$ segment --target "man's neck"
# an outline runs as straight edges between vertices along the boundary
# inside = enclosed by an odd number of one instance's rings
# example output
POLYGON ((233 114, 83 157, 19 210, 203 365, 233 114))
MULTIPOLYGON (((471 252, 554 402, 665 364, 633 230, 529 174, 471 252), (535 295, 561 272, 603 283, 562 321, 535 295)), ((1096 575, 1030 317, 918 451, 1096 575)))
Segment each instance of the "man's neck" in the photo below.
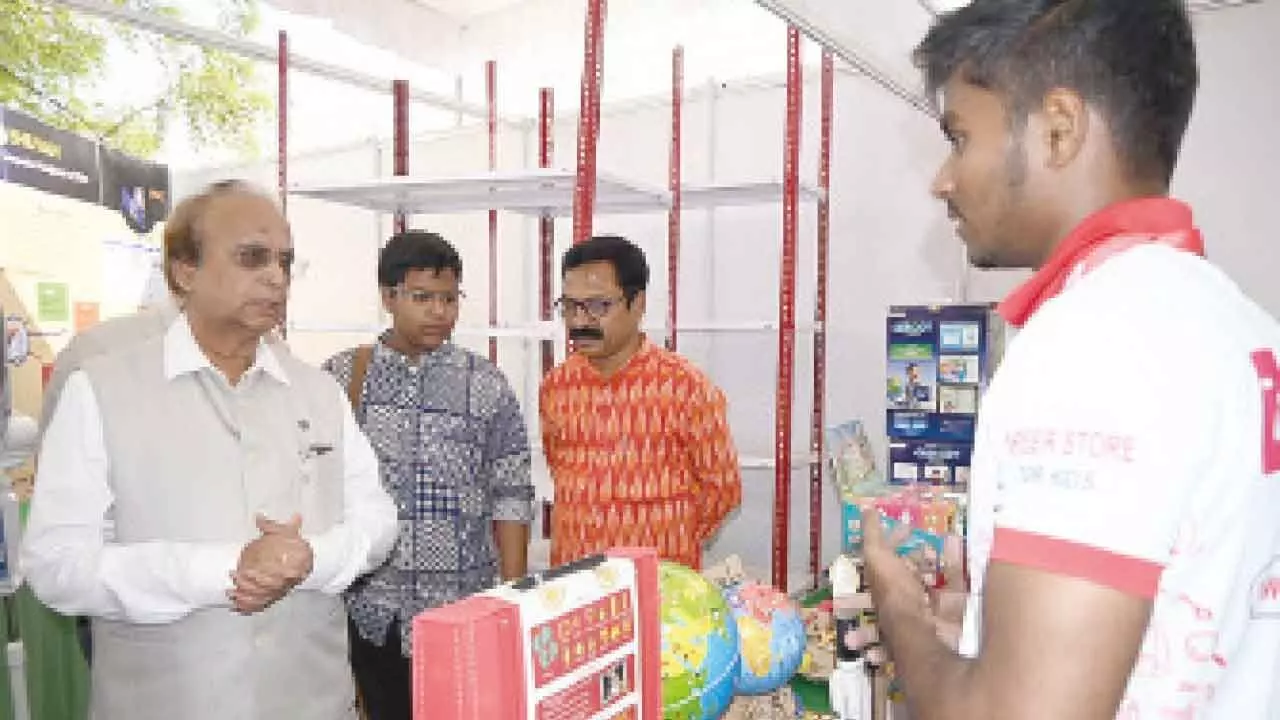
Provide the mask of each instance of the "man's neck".
POLYGON ((253 334, 237 328, 231 328, 210 322, 188 313, 187 318, 195 342, 210 361, 227 379, 231 385, 236 385, 254 363, 261 336, 253 334))
POLYGON ((617 352, 606 357, 591 359, 590 364, 601 376, 607 378, 612 376, 622 369, 640 349, 643 343, 643 335, 638 335, 617 352))
POLYGON ((1168 197, 1168 188, 1159 183, 1099 183, 1091 185, 1087 191, 1080 193, 1074 202, 1065 205, 1052 236, 1056 238, 1045 248, 1034 267, 1038 269, 1046 263, 1060 244, 1087 219, 1104 209, 1123 202, 1144 198, 1159 197, 1168 197))
POLYGON ((415 361, 423 355, 429 354, 440 348, 440 346, 429 348, 422 347, 409 342, 398 334, 393 332, 384 343, 389 347, 407 358, 415 361))

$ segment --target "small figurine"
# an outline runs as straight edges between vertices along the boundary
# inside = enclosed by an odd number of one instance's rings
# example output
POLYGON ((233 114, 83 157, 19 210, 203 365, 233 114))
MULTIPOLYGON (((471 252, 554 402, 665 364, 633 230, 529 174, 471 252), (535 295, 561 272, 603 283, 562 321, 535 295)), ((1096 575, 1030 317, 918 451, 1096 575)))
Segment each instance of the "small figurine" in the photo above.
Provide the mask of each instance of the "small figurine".
POLYGON ((831 569, 835 630, 836 664, 829 681, 829 694, 832 708, 841 720, 873 720, 872 710, 874 706, 873 677, 875 666, 869 662, 869 654, 879 650, 862 642, 859 636, 866 632, 862 622, 871 608, 869 597, 864 588, 860 563, 852 557, 842 554, 836 560, 831 569))

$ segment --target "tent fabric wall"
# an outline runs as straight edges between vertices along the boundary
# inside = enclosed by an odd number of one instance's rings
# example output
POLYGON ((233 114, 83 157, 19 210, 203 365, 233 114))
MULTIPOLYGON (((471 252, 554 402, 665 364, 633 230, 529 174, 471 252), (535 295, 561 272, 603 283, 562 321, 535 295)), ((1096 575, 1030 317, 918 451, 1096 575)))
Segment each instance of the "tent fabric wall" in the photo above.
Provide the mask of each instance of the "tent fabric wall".
MULTIPOLYGON (((901 160, 922 145, 943 148, 931 121, 851 75, 840 75, 837 84, 833 173, 830 356, 830 421, 858 416, 877 424, 880 368, 875 352, 883 307, 924 297, 941 301, 953 293, 960 270, 958 248, 943 235, 945 220, 924 191, 931 171, 928 156, 904 168, 901 160), (893 135, 877 137, 880 128, 898 128, 893 135), (885 283, 887 269, 900 281, 885 283)), ((775 321, 782 220, 780 203, 686 211, 683 218, 681 323, 775 321)), ((293 322, 314 327, 375 324, 381 320, 373 288, 376 250, 390 227, 365 211, 291 197, 288 210, 305 270, 297 282, 290 313, 293 322)), ((782 176, 785 91, 777 78, 692 88, 684 109, 684 175, 687 183, 775 180, 782 176)), ((745 363, 741 359, 776 357, 776 330, 682 334, 681 351, 706 370, 729 396, 731 425, 743 456, 772 457, 774 371, 772 361, 745 363)), ((666 185, 669 106, 656 101, 603 112, 600 146, 600 171, 661 188, 666 185)), ((536 230, 534 222, 505 212, 500 217, 500 315, 505 322, 527 322, 536 319, 536 230)), ((469 296, 460 325, 483 325, 487 304, 485 215, 481 213, 415 218, 411 224, 439 230, 458 245, 465 261, 464 284, 469 296)), ((745 470, 746 500, 710 552, 709 562, 732 552, 768 563, 768 538, 757 531, 769 523, 773 470, 745 470)), ((646 250, 653 268, 646 315, 660 325, 666 310, 666 215, 598 216, 595 231, 624 233, 646 250)), ((434 176, 481 171, 486 159, 483 133, 461 131, 414 142, 410 157, 410 173, 434 176)), ((294 160, 289 175, 299 185, 389 175, 390 158, 375 146, 294 160)), ((537 354, 533 343, 503 339, 499 346, 500 363, 516 388, 536 438, 537 354)), ((801 209, 797 319, 808 324, 813 314, 816 207, 808 202, 801 209)), ((802 334, 797 344, 794 450, 801 457, 807 450, 811 354, 810 334, 802 334)), ((817 72, 806 76, 801 178, 816 181, 818 125, 817 72)), ((290 343, 314 363, 338 348, 367 338, 347 332, 290 332, 290 343)), ((246 176, 266 185, 275 170, 268 164, 175 176, 176 197, 223 175, 246 176)), ((499 168, 535 166, 535 143, 507 130, 499 150, 499 168)), ((572 117, 560 117, 555 127, 556 167, 571 167, 576 127, 572 117)), ((807 546, 796 542, 789 562, 794 585, 807 583, 807 546)), ((556 221, 557 257, 569 244, 569 220, 556 221)), ((796 489, 793 517, 807 518, 807 491, 796 489)), ((837 550, 837 520, 825 531, 826 558, 837 550)), ((483 338, 461 338, 462 342, 483 353, 483 338)))
MULTIPOLYGON (((883 436, 883 313, 891 304, 998 300, 1027 273, 969 271, 942 206, 927 195, 928 184, 947 149, 932 120, 853 74, 841 72, 836 87, 832 189, 831 280, 828 334, 828 423, 861 417, 873 439, 883 436)), ((1280 87, 1242 84, 1259 60, 1277 53, 1266 29, 1280 23, 1280 5, 1265 4, 1197 16, 1204 87, 1174 190, 1195 204, 1215 258, 1273 313, 1280 313, 1275 261, 1260 262, 1259 240, 1277 229, 1263 211, 1275 187, 1267 161, 1278 149, 1263 121, 1280 103, 1280 87), (1235 178, 1229 194, 1220 191, 1222 177, 1235 178)), ((771 320, 775 316, 781 204, 687 211, 683 218, 681 322, 771 320)), ((684 177, 688 183, 781 178, 784 95, 780 77, 690 85, 684 111, 684 177)), ((381 320, 372 281, 377 248, 390 230, 389 220, 364 211, 295 198, 289 206, 302 257, 311 265, 295 287, 292 318, 313 325, 376 324, 381 320)), ((775 332, 683 335, 680 349, 711 374, 729 395, 731 424, 743 455, 771 456, 775 332)), ((601 171, 664 188, 670 108, 663 97, 604 108, 599 152, 601 171)), ((501 318, 527 322, 536 316, 536 231, 532 222, 505 212, 500 217, 501 318)), ((487 303, 485 218, 482 213, 418 218, 414 224, 441 230, 462 249, 469 297, 461 325, 483 325, 487 303)), ((748 470, 744 505, 712 548, 711 561, 730 552, 766 561, 768 538, 756 530, 769 523, 772 500, 771 470, 748 470)), ((410 155, 410 174, 433 176, 483 171, 486 157, 483 128, 415 140, 410 155)), ((291 161, 290 177, 300 185, 390 175, 389 147, 371 143, 328 155, 313 155, 291 161)), ((646 248, 654 269, 648 307, 649 319, 659 324, 665 315, 665 215, 599 216, 596 231, 624 233, 646 248)), ((500 340, 500 361, 519 393, 532 429, 536 421, 536 355, 531 344, 500 340)), ((813 316, 814 207, 803 205, 801 219, 797 319, 813 316)), ((806 68, 802 179, 816 177, 818 121, 816 72, 806 68)), ((810 339, 801 335, 796 355, 795 450, 804 452, 807 435, 810 339)), ((368 337, 359 333, 293 333, 290 342, 312 361, 368 337)), ((536 166, 536 138, 502 130, 499 168, 536 166)), ((266 166, 207 171, 176 178, 175 193, 230 172, 271 184, 275 168, 266 166)), ((576 122, 562 114, 555 126, 556 167, 572 167, 576 122)), ((796 542, 789 562, 794 581, 804 582, 806 543, 796 542)), ((838 518, 824 520, 824 558, 836 552, 838 518)), ((796 487, 791 516, 807 518, 807 490, 796 487)), ((557 254, 568 246, 569 226, 557 220, 557 254)), ((483 338, 462 339, 483 353, 483 338)), ((614 52, 611 63, 628 61, 614 52)))

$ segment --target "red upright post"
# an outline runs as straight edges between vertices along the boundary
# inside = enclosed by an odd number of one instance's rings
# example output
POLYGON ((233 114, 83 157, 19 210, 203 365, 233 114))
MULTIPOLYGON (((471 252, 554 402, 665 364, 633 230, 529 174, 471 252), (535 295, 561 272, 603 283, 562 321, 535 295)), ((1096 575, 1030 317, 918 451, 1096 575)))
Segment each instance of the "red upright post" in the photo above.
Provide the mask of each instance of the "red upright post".
POLYGON ((822 566, 822 527, 826 369, 826 324, 827 318, 830 204, 829 197, 834 89, 834 67, 832 53, 823 51, 821 68, 819 186, 822 194, 818 204, 816 296, 814 314, 812 422, 811 426, 810 501, 810 568, 814 587, 818 587, 822 566))
POLYGON ((580 112, 578 133, 577 166, 573 213, 573 243, 581 243, 591 237, 595 202, 597 169, 596 165, 600 118, 601 91, 603 68, 603 40, 606 9, 606 0, 586 0, 584 66, 581 82, 580 112))
MULTIPOLYGON (((404 80, 393 80, 393 113, 394 117, 393 138, 393 175, 398 176, 408 176, 408 154, 409 139, 408 116, 409 94, 408 82, 404 80)), ((395 214, 394 227, 397 233, 404 232, 406 228, 406 214, 401 210, 395 214)))
MULTIPOLYGON (((545 214, 539 217, 539 250, 540 272, 539 276, 540 316, 544 322, 550 322, 552 317, 553 261, 552 257, 554 249, 554 218, 545 214)), ((554 105, 553 90, 549 88, 541 88, 539 95, 539 168, 548 169, 552 166, 554 146, 554 105)), ((542 343, 542 372, 547 374, 554 366, 554 342, 545 339, 542 343)))
POLYGON ((786 93, 786 114, 784 148, 783 242, 779 294, 779 350, 777 370, 775 449, 776 475, 775 481, 772 580, 775 587, 786 592, 788 581, 790 488, 791 484, 791 435, 795 324, 795 269, 797 252, 800 127, 802 97, 799 30, 791 26, 788 30, 786 93))
POLYGON ((282 211, 287 209, 287 189, 288 175, 287 171, 288 159, 287 153, 288 119, 288 81, 289 49, 287 32, 281 29, 278 33, 277 76, 277 101, 278 147, 277 161, 278 165, 278 189, 282 211))
POLYGON ((668 328, 667 348, 674 352, 677 348, 678 290, 682 201, 681 142, 683 80, 683 48, 678 46, 673 50, 672 63, 672 118, 669 167, 669 187, 671 195, 671 207, 669 212, 668 241, 668 328))
MULTIPOLYGON (((498 214, 496 209, 490 209, 488 213, 488 245, 489 325, 492 330, 498 323, 499 294, 498 275, 498 214)), ((490 171, 497 171, 497 132, 496 61, 487 61, 486 66, 486 86, 488 137, 488 162, 490 171)), ((496 336, 490 335, 489 340, 489 360, 496 364, 498 355, 498 345, 496 336)))
MULTIPOLYGON (((282 212, 287 218, 288 182, 288 157, 287 153, 288 127, 288 73, 289 63, 288 36, 286 31, 280 30, 278 34, 277 73, 277 109, 278 137, 277 160, 279 200, 282 212)), ((287 307, 282 318, 279 331, 282 338, 287 338, 287 307)))

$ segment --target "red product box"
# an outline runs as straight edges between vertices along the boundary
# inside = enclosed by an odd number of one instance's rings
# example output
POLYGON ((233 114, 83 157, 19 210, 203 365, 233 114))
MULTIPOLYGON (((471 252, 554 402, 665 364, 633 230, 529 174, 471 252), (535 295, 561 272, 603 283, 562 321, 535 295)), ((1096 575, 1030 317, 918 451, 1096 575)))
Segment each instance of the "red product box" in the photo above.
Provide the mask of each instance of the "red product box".
POLYGON ((425 612, 414 618, 412 631, 414 720, 574 720, 599 716, 611 720, 661 720, 659 589, 657 552, 648 548, 618 548, 425 612))

